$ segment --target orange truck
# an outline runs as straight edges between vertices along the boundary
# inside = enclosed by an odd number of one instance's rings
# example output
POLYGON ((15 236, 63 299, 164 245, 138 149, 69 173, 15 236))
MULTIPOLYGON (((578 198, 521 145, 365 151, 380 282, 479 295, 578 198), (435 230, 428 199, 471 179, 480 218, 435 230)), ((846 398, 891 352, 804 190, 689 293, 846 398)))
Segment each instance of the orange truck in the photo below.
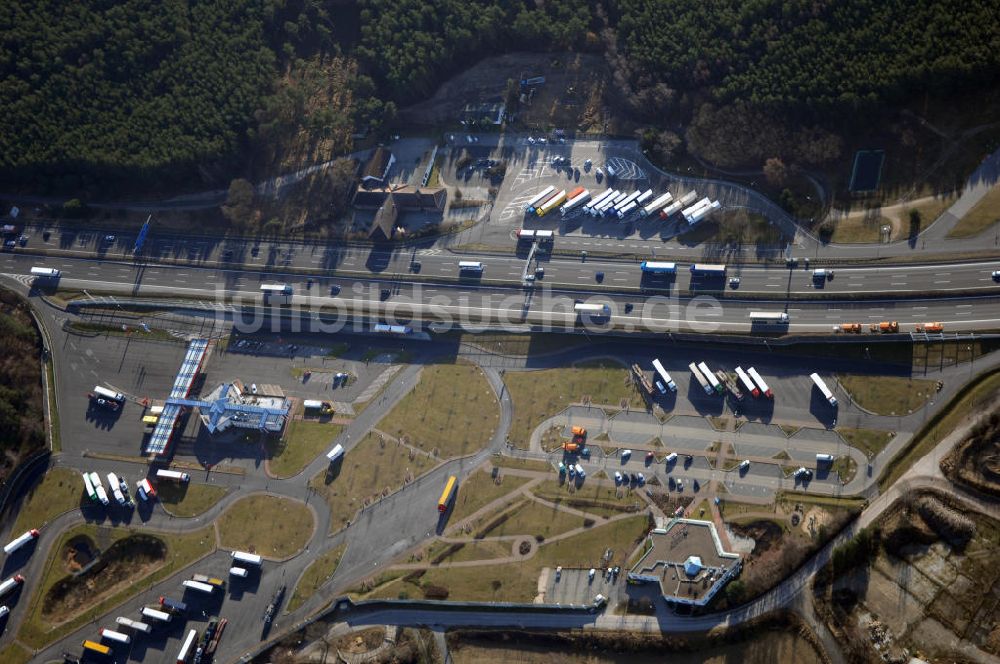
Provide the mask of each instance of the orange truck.
POLYGON ((844 323, 839 325, 835 325, 833 328, 834 332, 841 333, 839 332, 850 333, 862 333, 862 323, 844 323))
POLYGON ((580 445, 574 442, 564 442, 563 447, 564 451, 568 453, 577 453, 580 449, 580 445))
POLYGON ((916 332, 942 332, 944 327, 943 323, 937 322, 929 322, 925 323, 916 324, 915 329, 916 332))
POLYGON ((884 321, 879 323, 872 323, 869 328, 871 332, 880 333, 897 333, 899 329, 898 322, 894 321, 884 321))
POLYGON ((587 434, 586 428, 579 426, 573 426, 571 429, 571 434, 576 438, 585 438, 587 434))

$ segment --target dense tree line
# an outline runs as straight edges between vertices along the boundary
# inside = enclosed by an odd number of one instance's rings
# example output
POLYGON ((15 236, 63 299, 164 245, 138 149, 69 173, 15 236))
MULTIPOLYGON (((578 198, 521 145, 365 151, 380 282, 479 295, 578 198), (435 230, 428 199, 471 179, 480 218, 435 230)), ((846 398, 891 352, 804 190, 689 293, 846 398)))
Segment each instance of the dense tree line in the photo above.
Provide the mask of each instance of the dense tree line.
POLYGON ((70 178, 66 188, 88 184, 74 180, 79 172, 130 180, 153 173, 158 177, 168 176, 167 166, 184 170, 192 164, 233 155, 244 136, 247 123, 263 90, 274 79, 274 56, 263 40, 264 17, 261 3, 248 0, 215 0, 202 2, 131 0, 126 2, 11 0, 0 4, 0 138, 0 172, 70 178))
POLYGON ((620 48, 631 68, 632 79, 646 83, 663 82, 677 89, 710 88, 722 102, 739 99, 754 103, 816 107, 820 110, 898 101, 923 90, 942 92, 995 80, 1000 61, 1000 28, 996 3, 988 0, 719 0, 705 3, 700 0, 616 0, 620 48))
POLYGON ((0 336, 4 341, 0 354, 0 478, 5 478, 14 466, 27 455, 43 447, 45 443, 44 422, 42 407, 41 371, 39 357, 40 339, 24 300, 10 291, 0 290, 0 336))

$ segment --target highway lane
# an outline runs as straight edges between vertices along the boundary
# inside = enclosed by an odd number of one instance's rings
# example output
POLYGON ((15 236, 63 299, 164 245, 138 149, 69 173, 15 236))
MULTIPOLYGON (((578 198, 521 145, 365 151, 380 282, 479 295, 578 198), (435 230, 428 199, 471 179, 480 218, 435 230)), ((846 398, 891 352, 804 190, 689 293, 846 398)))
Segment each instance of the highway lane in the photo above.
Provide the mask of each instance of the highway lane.
MULTIPOLYGON (((457 255, 440 248, 385 250, 362 247, 340 247, 286 242, 263 245, 254 253, 252 242, 168 237, 150 239, 149 255, 202 267, 242 266, 245 270, 278 273, 287 270, 313 271, 316 276, 332 274, 398 280, 414 273, 414 262, 419 262, 419 278, 458 281, 458 261, 476 256, 457 255)), ((835 279, 815 280, 804 258, 794 270, 782 266, 730 265, 727 276, 740 278, 739 292, 768 297, 811 297, 821 294, 871 295, 890 292, 907 295, 963 291, 982 292, 1000 291, 1000 285, 991 278, 992 271, 1000 268, 1000 260, 938 265, 898 265, 878 267, 843 267, 827 264, 823 266, 834 271, 835 279)), ((507 244, 497 249, 510 251, 509 255, 484 255, 477 257, 484 263, 483 284, 520 284, 525 273, 533 274, 535 267, 544 268, 544 281, 553 287, 588 288, 611 290, 649 288, 653 290, 677 291, 727 288, 725 283, 709 283, 693 278, 686 263, 680 264, 677 276, 672 280, 644 281, 638 264, 604 259, 551 257, 539 252, 529 266, 527 259, 527 246, 522 244, 517 256, 513 230, 507 231, 507 244), (599 284, 597 273, 604 273, 599 284)), ((43 249, 56 255, 32 259, 37 263, 72 271, 72 257, 131 262, 131 239, 118 234, 114 245, 105 244, 100 233, 87 233, 74 243, 54 235, 47 240, 34 236, 26 248, 5 254, 0 263, 34 249, 43 249), (68 258, 55 259, 62 253, 68 258)), ((615 250, 616 242, 593 239, 591 250, 615 250)), ((556 237, 557 246, 565 239, 556 237)))
MULTIPOLYGON (((66 270, 59 286, 65 289, 111 293, 126 297, 163 297, 203 299, 225 302, 260 303, 259 285, 263 279, 290 284, 294 290, 293 303, 308 309, 322 308, 402 320, 422 316, 437 320, 476 322, 500 321, 511 326, 530 324, 572 327, 578 320, 573 311, 574 300, 608 304, 611 311, 610 324, 626 331, 670 332, 675 331, 750 331, 749 314, 753 311, 786 311, 790 319, 789 332, 830 333, 835 324, 847 322, 871 323, 896 319, 905 333, 918 323, 934 321, 944 323, 947 331, 994 329, 1000 320, 1000 295, 896 300, 891 299, 803 301, 793 300, 769 302, 741 299, 739 292, 726 291, 718 297, 671 297, 609 292, 601 286, 562 291, 546 281, 536 288, 507 287, 475 281, 429 284, 350 278, 317 278, 277 271, 266 275, 209 267, 173 266, 162 265, 147 267, 112 261, 62 259, 45 263, 66 270), (382 302, 381 290, 390 289, 390 297, 382 302), (339 287, 339 294, 331 295, 333 286, 339 287)), ((6 254, 0 261, 0 269, 28 283, 32 257, 6 254)), ((595 320, 590 328, 599 331, 608 326, 595 320)), ((836 279, 852 283, 850 275, 838 274, 836 279)))

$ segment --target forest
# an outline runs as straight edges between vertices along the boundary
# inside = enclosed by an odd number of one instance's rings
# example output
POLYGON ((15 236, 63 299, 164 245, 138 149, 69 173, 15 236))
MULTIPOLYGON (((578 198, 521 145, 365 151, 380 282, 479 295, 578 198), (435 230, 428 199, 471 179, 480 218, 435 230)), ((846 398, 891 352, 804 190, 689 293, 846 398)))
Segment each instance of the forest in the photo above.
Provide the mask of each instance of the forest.
POLYGON ((10 291, 2 290, 0 294, 0 335, 5 340, 0 352, 0 456, 0 480, 5 479, 11 470, 27 455, 40 449, 45 445, 44 421, 42 409, 43 392, 41 383, 40 338, 32 320, 26 301, 10 291))
MULTIPOLYGON (((707 3, 696 0, 545 0, 226 0, 101 1, 9 0, 0 6, 0 180, 9 188, 44 193, 166 189, 193 185, 226 186, 234 177, 251 177, 348 152, 353 137, 393 132, 398 107, 426 98, 447 78, 480 58, 513 50, 603 52, 611 65, 619 107, 643 124, 693 124, 686 138, 727 162, 726 147, 711 129, 720 119, 744 128, 769 119, 769 146, 754 149, 762 156, 773 156, 773 146, 805 145, 818 135, 821 148, 806 161, 822 160, 840 149, 822 128, 840 117, 903 103, 925 93, 941 95, 995 84, 1000 63, 1000 27, 994 4, 986 0, 727 0, 707 3)), ((728 149, 736 156, 746 150, 741 144, 728 149)))

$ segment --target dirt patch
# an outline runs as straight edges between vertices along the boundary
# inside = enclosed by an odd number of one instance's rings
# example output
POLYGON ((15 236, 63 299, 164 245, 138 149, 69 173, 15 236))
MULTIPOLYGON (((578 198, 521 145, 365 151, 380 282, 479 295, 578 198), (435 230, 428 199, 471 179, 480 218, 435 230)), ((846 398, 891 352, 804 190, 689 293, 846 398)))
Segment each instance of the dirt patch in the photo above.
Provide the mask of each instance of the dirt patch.
POLYGON ((988 418, 973 428, 968 437, 957 445, 940 463, 941 470, 952 481, 967 485, 975 490, 995 497, 1000 495, 1000 411, 994 410, 988 418))
POLYGON ((67 544, 62 559, 64 564, 64 568, 67 573, 76 574, 93 562, 97 555, 97 550, 92 540, 85 536, 81 536, 72 539, 67 544))
POLYGON ((820 527, 827 526, 831 521, 832 515, 827 511, 817 507, 812 507, 803 516, 800 521, 799 526, 804 533, 811 536, 815 536, 818 532, 820 527))
POLYGON ((340 638, 336 643, 337 650, 353 654, 357 654, 369 652, 375 649, 383 644, 385 639, 385 629, 381 627, 375 627, 348 634, 340 638))
POLYGON ((55 583, 46 594, 43 600, 41 615, 46 621, 57 624, 73 617, 82 609, 96 604, 104 597, 112 594, 124 586, 130 585, 134 579, 144 578, 154 569, 162 565, 166 559, 167 549, 166 544, 158 538, 147 535, 137 534, 114 543, 107 551, 98 554, 88 538, 76 538, 67 545, 65 558, 67 566, 77 565, 88 556, 97 556, 97 560, 83 574, 66 576, 55 583))

